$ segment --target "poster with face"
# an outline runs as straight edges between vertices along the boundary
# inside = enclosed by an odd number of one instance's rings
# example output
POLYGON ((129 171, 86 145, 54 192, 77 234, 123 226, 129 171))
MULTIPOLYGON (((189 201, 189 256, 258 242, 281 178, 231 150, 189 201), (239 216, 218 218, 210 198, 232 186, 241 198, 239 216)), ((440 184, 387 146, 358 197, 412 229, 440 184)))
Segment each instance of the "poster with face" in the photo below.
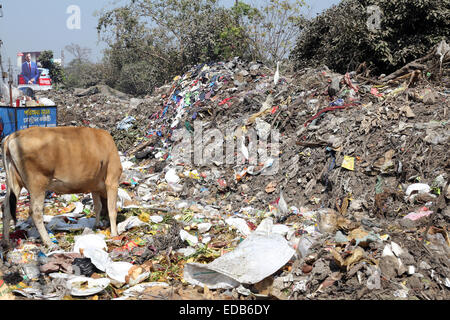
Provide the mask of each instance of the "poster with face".
POLYGON ((17 64, 20 69, 20 73, 18 77, 18 82, 19 86, 30 86, 34 89, 40 90, 50 88, 52 84, 48 69, 42 68, 39 59, 41 52, 37 51, 33 52, 19 52, 17 56, 17 64))

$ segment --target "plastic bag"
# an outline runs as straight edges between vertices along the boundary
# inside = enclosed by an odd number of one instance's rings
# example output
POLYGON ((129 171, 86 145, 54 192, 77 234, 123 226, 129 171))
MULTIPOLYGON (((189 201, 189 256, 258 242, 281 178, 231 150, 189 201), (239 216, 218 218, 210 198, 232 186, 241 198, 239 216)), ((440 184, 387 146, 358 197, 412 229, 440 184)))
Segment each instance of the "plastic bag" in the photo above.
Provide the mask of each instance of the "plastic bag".
POLYGON ((183 188, 183 186, 179 184, 180 180, 179 176, 176 174, 176 170, 172 168, 173 169, 169 169, 165 176, 165 178, 168 184, 173 191, 177 192, 181 192, 183 188))
POLYGON ((250 228, 248 227, 247 223, 244 219, 240 218, 233 218, 233 217, 225 220, 226 223, 231 226, 236 228, 239 232, 245 236, 248 236, 251 232, 250 228))

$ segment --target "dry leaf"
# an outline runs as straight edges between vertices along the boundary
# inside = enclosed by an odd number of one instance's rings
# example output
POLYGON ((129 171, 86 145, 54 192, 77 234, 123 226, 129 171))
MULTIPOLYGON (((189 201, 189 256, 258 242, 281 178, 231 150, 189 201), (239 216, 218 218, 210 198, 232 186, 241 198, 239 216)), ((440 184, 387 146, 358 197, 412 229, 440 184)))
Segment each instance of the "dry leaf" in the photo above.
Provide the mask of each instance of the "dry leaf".
POLYGON ((348 234, 348 239, 351 240, 363 239, 367 237, 369 234, 368 232, 361 228, 357 228, 353 230, 348 234))
POLYGON ((271 182, 267 185, 265 189, 266 193, 271 193, 275 191, 276 189, 277 183, 274 181, 271 182))
POLYGON ((348 270, 350 269, 352 265, 358 262, 364 258, 365 256, 365 251, 360 247, 356 247, 351 256, 346 259, 345 264, 348 270))
POLYGON ((340 268, 341 266, 341 268, 345 266, 345 262, 338 251, 335 250, 337 249, 331 248, 331 252, 335 261, 340 268))
POLYGON ((403 112, 405 112, 407 118, 414 118, 415 116, 415 115, 412 110, 409 106, 404 106, 402 109, 403 112))

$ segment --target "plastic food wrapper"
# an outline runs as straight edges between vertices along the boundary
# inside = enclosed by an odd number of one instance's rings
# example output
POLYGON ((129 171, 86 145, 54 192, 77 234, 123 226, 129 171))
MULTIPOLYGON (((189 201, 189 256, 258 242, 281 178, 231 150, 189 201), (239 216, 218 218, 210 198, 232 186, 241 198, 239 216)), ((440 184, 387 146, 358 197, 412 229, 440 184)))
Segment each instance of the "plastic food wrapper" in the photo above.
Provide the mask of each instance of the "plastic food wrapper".
POLYGON ((4 281, 4 280, 0 278, 0 300, 13 300, 15 299, 14 295, 12 295, 8 286, 4 281))
POLYGON ((273 274, 287 263, 295 253, 283 236, 272 232, 272 226, 273 222, 271 218, 267 218, 261 222, 260 226, 243 241, 232 251, 227 253, 208 264, 190 263, 186 264, 184 270, 184 279, 191 284, 196 285, 209 287, 211 289, 219 289, 217 288, 229 289, 237 287, 241 284, 254 284, 273 274))

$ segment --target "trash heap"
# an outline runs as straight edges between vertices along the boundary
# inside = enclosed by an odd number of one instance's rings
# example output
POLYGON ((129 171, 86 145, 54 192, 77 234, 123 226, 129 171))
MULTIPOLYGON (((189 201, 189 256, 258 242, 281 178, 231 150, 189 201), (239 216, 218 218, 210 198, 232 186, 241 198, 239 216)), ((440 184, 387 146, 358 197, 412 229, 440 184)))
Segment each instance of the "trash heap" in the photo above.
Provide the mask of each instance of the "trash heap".
POLYGON ((198 65, 145 98, 132 98, 102 86, 81 90, 52 92, 49 96, 59 107, 59 124, 99 127, 111 132, 120 150, 123 169, 119 193, 119 237, 110 237, 107 220, 98 231, 93 229, 93 205, 90 195, 52 195, 47 198, 44 220, 61 250, 50 252, 41 246, 37 233, 28 217, 29 205, 25 189, 19 200, 18 224, 11 236, 17 247, 5 254, 0 276, 3 296, 18 299, 239 299, 407 299, 434 300, 449 299, 450 278, 448 222, 450 217, 448 202, 450 198, 448 149, 449 145, 449 96, 448 47, 444 41, 420 66, 410 64, 391 75, 371 78, 364 68, 343 75, 332 72, 328 68, 306 69, 293 73, 283 69, 275 71, 257 62, 246 63, 236 58, 231 61, 198 65), (232 128, 235 156, 242 155, 246 161, 229 163, 214 160, 195 164, 195 146, 188 148, 176 136, 195 138, 196 121, 202 121, 203 132, 217 128, 227 140, 226 128, 232 128), (253 163, 251 143, 270 152, 253 163), (272 148, 276 143, 273 131, 279 132, 278 148, 272 148), (252 129, 256 134, 244 139, 252 129))

